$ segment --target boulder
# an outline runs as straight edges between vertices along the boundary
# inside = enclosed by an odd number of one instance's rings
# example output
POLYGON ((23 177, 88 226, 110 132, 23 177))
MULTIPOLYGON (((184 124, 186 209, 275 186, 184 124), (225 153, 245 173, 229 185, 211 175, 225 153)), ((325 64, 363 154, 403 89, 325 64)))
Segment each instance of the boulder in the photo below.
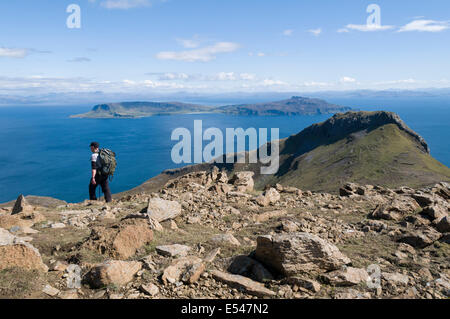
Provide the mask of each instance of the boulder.
POLYGON ((106 287, 110 285, 114 285, 120 287, 125 285, 129 282, 133 280, 135 274, 142 268, 142 264, 140 262, 130 261, 124 261, 112 260, 96 265, 85 275, 84 280, 93 288, 101 288, 106 287))
POLYGON ((215 269, 212 273, 213 278, 218 281, 225 283, 230 286, 235 288, 244 290, 246 293, 260 297, 273 297, 277 294, 271 290, 265 288, 263 284, 254 281, 246 277, 238 275, 234 275, 223 272, 215 269))
POLYGON ((159 222, 162 222, 166 220, 173 219, 181 214, 181 206, 178 202, 165 200, 158 198, 153 198, 149 200, 147 211, 148 218, 152 218, 159 222))
POLYGON ((48 271, 48 267, 43 262, 39 251, 33 246, 20 237, 16 237, 5 230, 0 228, 0 270, 10 268, 16 267, 29 270, 33 270, 34 269, 46 272, 48 271))
POLYGON ((101 226, 93 228, 90 236, 83 245, 83 247, 96 250, 101 254, 105 254, 115 259, 125 260, 136 254, 137 250, 149 243, 153 240, 153 233, 149 226, 148 220, 143 218, 134 218, 130 219, 126 219, 110 227, 105 227, 101 226))
POLYGON ((414 247, 419 248, 424 248, 430 245, 441 238, 441 234, 432 228, 430 227, 424 226, 417 229, 407 231, 404 233, 398 236, 397 241, 399 242, 406 243, 414 247))
POLYGON ((254 182, 253 178, 254 172, 248 171, 241 171, 243 172, 238 172, 231 178, 229 182, 235 186, 239 192, 253 191, 254 187, 254 182))
POLYGON ((261 195, 256 198, 256 202, 261 206, 265 207, 266 206, 272 205, 279 201, 281 197, 279 193, 276 189, 272 188, 270 188, 261 195))
POLYGON ((13 215, 21 213, 32 213, 34 209, 33 208, 27 201, 23 195, 19 195, 19 196, 16 201, 12 211, 11 215, 13 215))
POLYGON ((296 233, 280 234, 269 236, 261 236, 257 238, 257 246, 254 258, 271 268, 286 276, 294 276, 305 273, 322 273, 327 271, 336 270, 351 262, 349 258, 342 254, 336 246, 313 234, 301 232, 296 233))

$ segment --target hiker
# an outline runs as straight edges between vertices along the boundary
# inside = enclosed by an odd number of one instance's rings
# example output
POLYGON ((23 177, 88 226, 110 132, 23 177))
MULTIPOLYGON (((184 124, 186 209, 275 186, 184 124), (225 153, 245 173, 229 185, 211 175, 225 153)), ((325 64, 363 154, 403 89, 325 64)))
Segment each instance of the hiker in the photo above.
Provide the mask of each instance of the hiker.
POLYGON ((106 203, 111 202, 112 198, 111 193, 109 186, 108 175, 100 174, 102 166, 101 162, 99 158, 99 148, 100 146, 98 142, 92 142, 90 145, 91 152, 93 153, 91 156, 91 164, 92 174, 91 180, 89 186, 89 190, 90 200, 97 200, 96 193, 97 186, 100 185, 105 197, 106 203))

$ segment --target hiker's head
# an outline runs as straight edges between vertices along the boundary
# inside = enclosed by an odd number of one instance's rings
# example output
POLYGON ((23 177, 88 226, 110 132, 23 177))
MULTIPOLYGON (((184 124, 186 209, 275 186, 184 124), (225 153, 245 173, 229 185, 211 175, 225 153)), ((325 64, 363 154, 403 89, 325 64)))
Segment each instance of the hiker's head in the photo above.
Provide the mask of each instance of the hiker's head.
POLYGON ((99 150, 99 146, 100 146, 98 142, 92 142, 90 145, 91 151, 94 153, 98 151, 99 150))

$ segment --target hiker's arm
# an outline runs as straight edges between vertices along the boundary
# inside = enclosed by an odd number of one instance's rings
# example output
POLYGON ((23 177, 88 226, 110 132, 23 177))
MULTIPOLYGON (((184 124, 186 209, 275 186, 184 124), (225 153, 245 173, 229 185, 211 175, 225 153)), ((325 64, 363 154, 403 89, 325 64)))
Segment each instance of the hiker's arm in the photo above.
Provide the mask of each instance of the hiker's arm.
POLYGON ((96 174, 96 162, 92 161, 91 163, 92 167, 91 174, 92 172, 91 176, 92 174, 92 184, 96 184, 95 178, 96 174))

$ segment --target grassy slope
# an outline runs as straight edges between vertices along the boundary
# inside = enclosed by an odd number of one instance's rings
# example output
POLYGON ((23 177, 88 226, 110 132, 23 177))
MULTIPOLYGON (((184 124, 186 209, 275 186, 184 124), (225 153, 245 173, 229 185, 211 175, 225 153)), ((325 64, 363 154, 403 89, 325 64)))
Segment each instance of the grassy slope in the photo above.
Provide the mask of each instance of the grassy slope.
POLYGON ((279 181, 283 184, 295 186, 307 189, 325 191, 336 191, 337 186, 350 181, 393 187, 404 185, 413 187, 429 185, 438 181, 450 180, 450 169, 437 161, 428 154, 421 151, 413 139, 392 123, 375 129, 366 135, 342 139, 332 144, 320 146, 296 159, 293 165, 295 169, 280 177, 279 181))

